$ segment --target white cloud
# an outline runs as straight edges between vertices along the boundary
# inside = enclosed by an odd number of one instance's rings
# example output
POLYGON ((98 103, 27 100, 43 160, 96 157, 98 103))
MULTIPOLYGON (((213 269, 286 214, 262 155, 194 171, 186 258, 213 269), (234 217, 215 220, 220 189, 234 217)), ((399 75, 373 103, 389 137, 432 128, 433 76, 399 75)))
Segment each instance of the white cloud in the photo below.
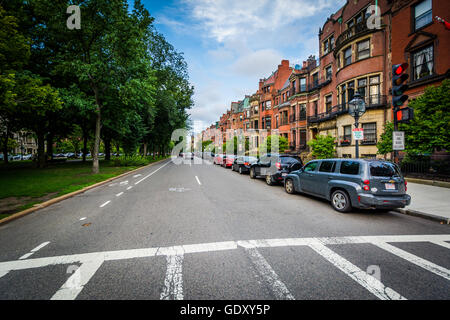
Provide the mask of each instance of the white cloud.
POLYGON ((313 16, 323 9, 332 7, 336 4, 336 0, 244 0, 183 0, 191 9, 193 18, 199 22, 208 36, 213 38, 220 43, 222 43, 229 39, 244 37, 264 31, 276 32, 282 27, 290 24, 301 19, 313 16))
POLYGON ((282 60, 282 54, 275 50, 271 49, 264 49, 262 50, 254 51, 240 57, 237 60, 231 67, 234 73, 255 79, 255 83, 260 78, 262 78, 270 74, 282 60))

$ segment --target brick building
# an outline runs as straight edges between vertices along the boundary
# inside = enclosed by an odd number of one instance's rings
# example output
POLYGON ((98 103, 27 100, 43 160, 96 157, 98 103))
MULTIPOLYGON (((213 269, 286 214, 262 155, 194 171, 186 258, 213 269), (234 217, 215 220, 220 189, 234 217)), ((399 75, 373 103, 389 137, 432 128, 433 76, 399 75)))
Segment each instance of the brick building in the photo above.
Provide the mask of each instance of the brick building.
POLYGON ((371 14, 367 9, 372 3, 368 0, 349 1, 336 13, 329 17, 319 32, 320 54, 320 74, 329 82, 321 87, 317 111, 309 109, 308 126, 311 137, 321 134, 329 134, 337 138, 337 153, 339 157, 354 157, 355 148, 351 133, 353 128, 354 120, 348 113, 348 102, 352 100, 356 91, 365 99, 367 111, 360 119, 360 125, 364 130, 364 140, 360 142, 360 153, 362 157, 375 157, 377 151, 376 144, 384 129, 384 125, 392 117, 387 99, 390 76, 389 52, 390 42, 390 0, 384 0, 378 1, 382 21, 380 27, 372 27, 367 21, 371 14))

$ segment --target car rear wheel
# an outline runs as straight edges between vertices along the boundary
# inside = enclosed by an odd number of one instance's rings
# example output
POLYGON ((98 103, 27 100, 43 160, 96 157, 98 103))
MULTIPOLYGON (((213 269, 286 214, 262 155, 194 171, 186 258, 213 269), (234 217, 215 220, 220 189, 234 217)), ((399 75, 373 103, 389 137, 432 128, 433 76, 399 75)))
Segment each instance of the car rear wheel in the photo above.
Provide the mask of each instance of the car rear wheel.
POLYGON ((243 174, 242 167, 239 167, 239 174, 243 174))
POLYGON ((270 186, 274 184, 273 183, 271 175, 266 175, 266 179, 264 180, 266 180, 266 184, 270 186))
POLYGON ((255 179, 256 177, 255 170, 256 169, 252 168, 250 170, 250 177, 251 179, 255 179))
POLYGON ((289 194, 294 194, 295 192, 293 181, 291 179, 287 179, 285 182, 285 191, 289 194))
POLYGON ((346 192, 342 190, 338 190, 334 191, 331 197, 331 204, 336 211, 343 212, 349 212, 351 209, 351 203, 349 198, 346 192))

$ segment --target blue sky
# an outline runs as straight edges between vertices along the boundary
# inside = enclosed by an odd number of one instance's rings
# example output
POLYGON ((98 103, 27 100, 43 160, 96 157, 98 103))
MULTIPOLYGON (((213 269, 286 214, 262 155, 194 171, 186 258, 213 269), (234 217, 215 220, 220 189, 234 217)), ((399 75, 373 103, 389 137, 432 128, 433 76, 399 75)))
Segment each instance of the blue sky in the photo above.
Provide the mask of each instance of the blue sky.
POLYGON ((189 69, 190 81, 195 88, 194 100, 195 104, 190 112, 194 125, 194 131, 198 132, 216 121, 229 106, 232 101, 242 100, 246 94, 252 94, 257 90, 259 79, 270 75, 276 68, 282 59, 288 59, 292 65, 303 62, 311 54, 318 56, 318 31, 329 16, 335 12, 344 4, 346 0, 171 0, 167 1, 143 0, 144 5, 155 19, 155 26, 178 51, 183 53, 189 69))

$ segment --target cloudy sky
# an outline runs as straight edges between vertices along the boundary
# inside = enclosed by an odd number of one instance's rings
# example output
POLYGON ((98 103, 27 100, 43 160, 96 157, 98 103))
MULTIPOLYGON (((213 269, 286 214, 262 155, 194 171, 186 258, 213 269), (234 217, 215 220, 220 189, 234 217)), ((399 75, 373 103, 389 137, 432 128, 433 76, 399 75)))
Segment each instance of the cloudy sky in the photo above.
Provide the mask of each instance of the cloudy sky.
POLYGON ((195 87, 194 106, 191 110, 191 117, 194 122, 194 130, 198 132, 218 120, 220 116, 230 105, 232 101, 242 100, 246 94, 252 94, 257 90, 259 79, 269 76, 283 59, 288 59, 292 65, 303 62, 311 54, 318 56, 318 31, 328 17, 335 12, 344 4, 346 0, 169 0, 163 1, 143 0, 144 5, 155 19, 155 26, 179 52, 183 52, 189 68, 190 81, 195 87))

